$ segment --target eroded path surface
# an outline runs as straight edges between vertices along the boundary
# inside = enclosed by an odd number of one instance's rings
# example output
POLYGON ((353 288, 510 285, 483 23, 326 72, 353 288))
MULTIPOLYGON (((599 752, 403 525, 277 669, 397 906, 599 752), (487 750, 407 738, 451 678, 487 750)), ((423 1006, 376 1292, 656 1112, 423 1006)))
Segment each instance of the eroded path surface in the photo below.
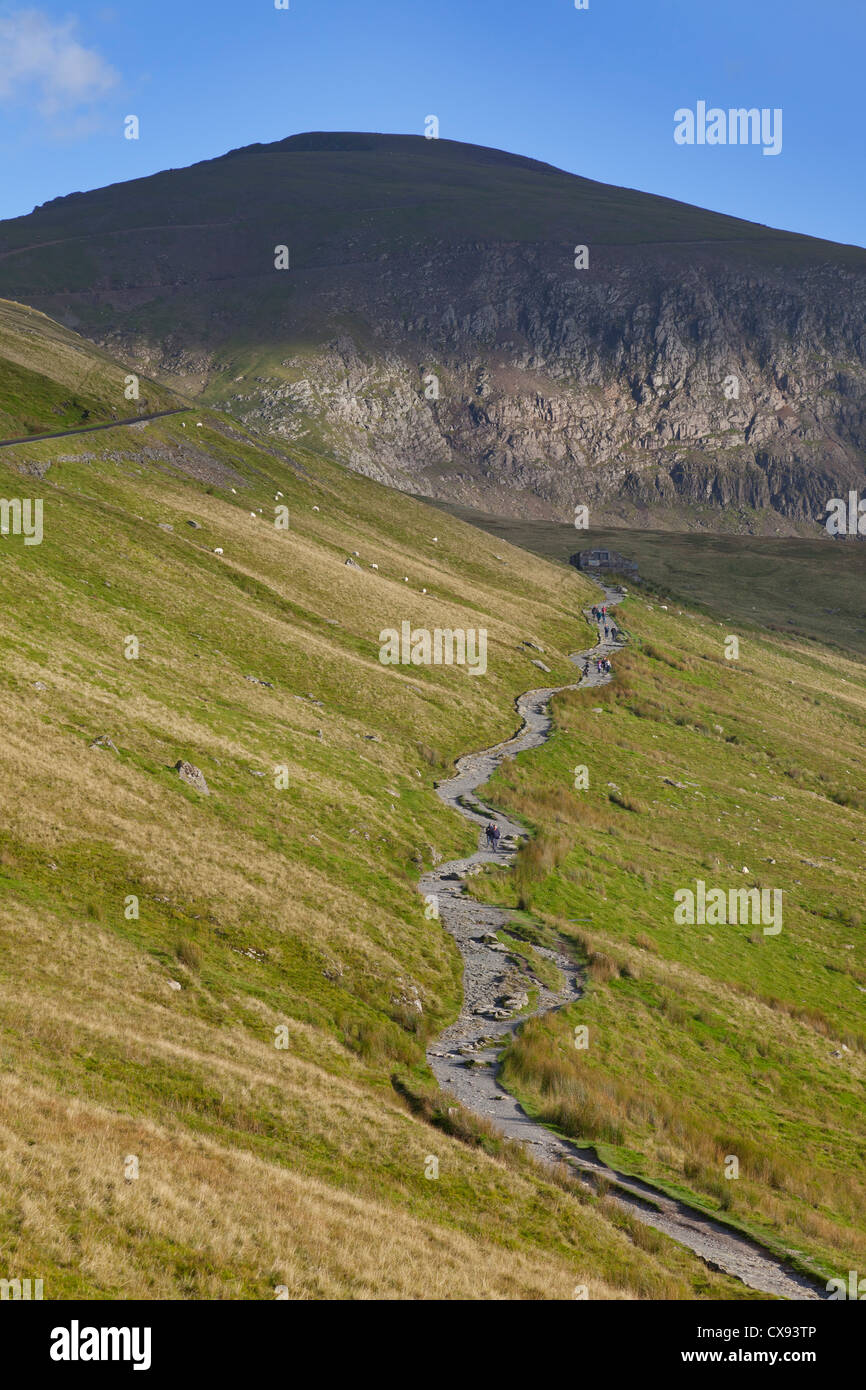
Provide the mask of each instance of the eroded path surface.
MULTIPOLYGON (((510 863, 523 828, 478 800, 476 793, 504 760, 543 743, 551 731, 550 699, 561 690, 604 685, 611 676, 596 671, 596 658, 614 654, 622 643, 605 639, 600 621, 597 646, 571 656, 577 666, 589 661, 589 672, 573 685, 528 691, 516 701, 522 725, 517 735, 491 748, 459 758, 455 775, 437 786, 438 795, 449 806, 478 825, 480 849, 469 857, 441 864, 420 879, 419 892, 436 896, 441 923, 456 941, 464 960, 464 1000, 460 1015, 427 1050, 428 1062, 440 1085, 473 1112, 495 1122, 506 1136, 528 1146, 543 1163, 568 1162, 583 1181, 594 1184, 601 1176, 616 1187, 611 1196, 641 1220, 686 1245, 715 1268, 722 1269, 754 1289, 792 1299, 814 1299, 823 1294, 758 1244, 639 1180, 621 1174, 601 1162, 593 1152, 561 1139, 531 1118, 497 1080, 498 1059, 508 1038, 528 1017, 561 1007, 581 997, 582 981, 575 965, 566 956, 535 946, 561 972, 562 986, 554 991, 533 976, 528 965, 497 940, 495 934, 508 926, 510 911, 477 903, 466 895, 464 880, 485 863, 510 863), (501 828, 500 849, 486 848, 484 829, 491 820, 501 828), (529 988, 538 990, 535 1010, 527 1009, 529 988)), ((604 603, 611 609, 622 595, 606 587, 604 603)))
POLYGON ((38 443, 74 435, 85 434, 144 423, 180 413, 192 413, 192 407, 177 407, 156 412, 118 419, 46 433, 11 439, 0 440, 0 448, 18 445, 38 443))

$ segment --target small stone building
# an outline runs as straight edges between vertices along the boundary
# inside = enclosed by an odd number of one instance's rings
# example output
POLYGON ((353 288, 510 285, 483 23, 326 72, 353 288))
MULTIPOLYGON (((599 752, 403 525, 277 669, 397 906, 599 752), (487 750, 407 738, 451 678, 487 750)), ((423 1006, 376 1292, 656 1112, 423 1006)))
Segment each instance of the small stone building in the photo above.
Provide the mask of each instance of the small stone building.
POLYGON ((639 579, 638 566, 634 561, 629 560, 616 551, 602 548, 581 551, 571 557, 570 563, 582 571, 593 573, 616 573, 625 575, 635 580, 639 579))

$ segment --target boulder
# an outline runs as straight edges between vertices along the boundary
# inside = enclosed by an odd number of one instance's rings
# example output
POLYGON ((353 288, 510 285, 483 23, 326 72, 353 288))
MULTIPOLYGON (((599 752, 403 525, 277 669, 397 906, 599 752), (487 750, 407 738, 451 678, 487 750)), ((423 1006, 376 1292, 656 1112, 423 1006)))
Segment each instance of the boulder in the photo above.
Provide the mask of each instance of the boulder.
POLYGON ((96 747, 109 749, 116 752, 118 751, 110 737, 106 734, 102 734, 93 739, 89 746, 92 748, 96 747))
POLYGON ((175 765, 175 769, 182 780, 204 795, 209 795, 209 790, 204 776, 199 768, 185 760, 179 760, 175 765))
POLYGON ((501 997, 499 1001, 500 1006, 511 1011, 518 1011, 526 1007, 529 1001, 527 992, 520 992, 515 994, 501 997))

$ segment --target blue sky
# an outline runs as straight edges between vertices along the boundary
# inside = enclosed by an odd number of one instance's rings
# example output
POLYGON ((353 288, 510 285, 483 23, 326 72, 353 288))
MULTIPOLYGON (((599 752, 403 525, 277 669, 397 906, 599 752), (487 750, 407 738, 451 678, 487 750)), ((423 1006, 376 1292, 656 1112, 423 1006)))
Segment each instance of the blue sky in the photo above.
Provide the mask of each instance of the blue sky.
POLYGON ((441 136, 528 154, 588 177, 658 193, 765 223, 860 245, 866 244, 863 107, 866 0, 590 0, 586 11, 565 0, 290 0, 290 10, 276 10, 274 0, 38 0, 0 0, 0 217, 22 214, 52 197, 195 162, 236 147, 312 129, 378 130, 423 134, 425 116, 439 116, 441 136), (782 108, 782 153, 766 157, 758 146, 676 145, 673 112, 701 102, 720 107, 782 108), (123 139, 124 116, 139 116, 140 140, 123 139))

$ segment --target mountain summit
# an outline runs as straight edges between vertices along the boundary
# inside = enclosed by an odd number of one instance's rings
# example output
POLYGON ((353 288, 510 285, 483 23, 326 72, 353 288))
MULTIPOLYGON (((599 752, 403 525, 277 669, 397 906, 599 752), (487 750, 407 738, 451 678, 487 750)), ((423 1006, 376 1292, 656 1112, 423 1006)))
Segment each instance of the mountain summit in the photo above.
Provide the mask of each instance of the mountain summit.
POLYGON ((829 500, 866 481, 866 252, 768 228, 666 199, 593 182, 531 159, 470 145, 403 135, 318 132, 240 149, 184 169, 53 200, 24 217, 0 223, 0 295, 37 306, 164 383, 222 406, 246 424, 325 449, 359 471, 405 490, 516 515, 570 518, 581 503, 596 521, 785 531, 822 518, 829 500))

